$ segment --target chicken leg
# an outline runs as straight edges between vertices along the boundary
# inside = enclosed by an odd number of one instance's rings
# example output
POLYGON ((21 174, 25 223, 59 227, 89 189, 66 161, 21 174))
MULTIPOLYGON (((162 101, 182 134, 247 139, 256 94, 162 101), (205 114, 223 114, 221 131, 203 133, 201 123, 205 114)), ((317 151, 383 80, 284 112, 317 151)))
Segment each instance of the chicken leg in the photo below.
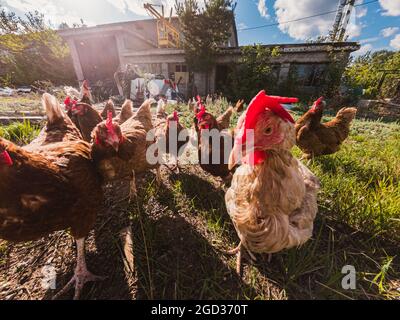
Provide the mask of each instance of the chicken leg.
POLYGON ((84 238, 76 240, 77 248, 77 264, 74 275, 71 280, 67 283, 61 291, 53 297, 53 300, 57 299, 62 296, 75 284, 75 289, 74 300, 79 300, 81 292, 84 286, 87 282, 102 281, 107 277, 102 277, 94 275, 88 271, 86 264, 85 255, 85 249, 84 238))
POLYGON ((135 199, 137 195, 136 180, 135 172, 133 170, 132 172, 132 177, 130 181, 130 189, 129 198, 129 202, 131 202, 135 199))
MULTIPOLYGON (((241 241, 240 244, 236 248, 229 251, 226 251, 226 254, 231 255, 237 255, 236 268, 236 273, 237 271, 238 275, 241 275, 242 268, 242 260, 243 246, 241 241)), ((256 257, 254 255, 251 251, 246 248, 247 252, 249 255, 251 260, 253 261, 257 261, 256 257)))
POLYGON ((237 255, 236 267, 236 271, 239 276, 241 275, 242 257, 242 244, 240 241, 240 244, 234 249, 227 251, 226 250, 226 254, 231 255, 237 255))

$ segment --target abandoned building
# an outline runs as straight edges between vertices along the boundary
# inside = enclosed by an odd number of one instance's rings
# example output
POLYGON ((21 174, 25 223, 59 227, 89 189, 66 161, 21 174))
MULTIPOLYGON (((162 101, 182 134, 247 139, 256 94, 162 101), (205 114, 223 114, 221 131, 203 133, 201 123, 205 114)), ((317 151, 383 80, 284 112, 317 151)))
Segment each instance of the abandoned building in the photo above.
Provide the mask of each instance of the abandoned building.
MULTIPOLYGON (((238 62, 241 54, 239 45, 235 19, 232 18, 231 37, 224 46, 222 52, 208 77, 201 73, 195 73, 190 78, 185 61, 185 55, 183 49, 160 46, 158 24, 160 20, 152 19, 79 28, 60 30, 59 33, 69 45, 77 78, 80 81, 87 79, 92 83, 102 80, 108 80, 112 82, 115 72, 128 64, 136 65, 145 72, 164 76, 166 80, 172 77, 179 80, 179 91, 188 96, 192 94, 188 92, 188 82, 193 81, 198 93, 204 95, 208 93, 220 92, 221 86, 226 79, 229 65, 238 62)), ((298 85, 307 88, 317 87, 323 79, 325 71, 329 63, 332 50, 341 54, 348 58, 350 54, 360 48, 359 44, 354 42, 337 42, 333 43, 291 44, 281 44, 271 45, 271 47, 279 47, 280 55, 271 59, 280 81, 284 81, 288 76, 291 70, 296 69, 298 85)), ((170 23, 179 31, 179 22, 177 18, 172 18, 170 23)), ((116 93, 121 90, 115 85, 116 93)))

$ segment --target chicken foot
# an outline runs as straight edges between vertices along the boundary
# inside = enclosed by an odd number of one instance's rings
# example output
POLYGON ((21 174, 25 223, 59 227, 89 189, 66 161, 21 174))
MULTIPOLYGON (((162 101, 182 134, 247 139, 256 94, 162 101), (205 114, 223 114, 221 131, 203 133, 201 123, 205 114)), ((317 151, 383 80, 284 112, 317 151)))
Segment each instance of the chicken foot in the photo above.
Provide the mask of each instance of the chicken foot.
POLYGON ((71 287, 75 286, 74 300, 79 300, 82 290, 84 286, 87 282, 101 281, 107 278, 106 277, 96 276, 89 272, 86 265, 85 254, 85 249, 84 238, 76 240, 77 248, 77 265, 75 269, 74 275, 70 281, 66 284, 62 290, 53 297, 53 301, 64 295, 71 287))

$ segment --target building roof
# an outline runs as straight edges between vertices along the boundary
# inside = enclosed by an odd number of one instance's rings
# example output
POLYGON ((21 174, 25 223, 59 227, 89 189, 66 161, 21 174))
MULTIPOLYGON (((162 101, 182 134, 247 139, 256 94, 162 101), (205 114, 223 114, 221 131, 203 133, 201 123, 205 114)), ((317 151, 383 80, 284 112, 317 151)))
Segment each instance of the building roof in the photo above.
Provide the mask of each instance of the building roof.
MULTIPOLYGON (((56 30, 60 35, 64 37, 77 36, 81 35, 92 34, 93 32, 106 31, 114 31, 114 30, 126 27, 133 25, 139 26, 144 24, 151 25, 155 24, 157 20, 152 18, 146 18, 148 19, 135 20, 120 22, 101 24, 94 26, 86 27, 72 28, 56 30)), ((179 17, 171 17, 172 24, 179 27, 179 17)))

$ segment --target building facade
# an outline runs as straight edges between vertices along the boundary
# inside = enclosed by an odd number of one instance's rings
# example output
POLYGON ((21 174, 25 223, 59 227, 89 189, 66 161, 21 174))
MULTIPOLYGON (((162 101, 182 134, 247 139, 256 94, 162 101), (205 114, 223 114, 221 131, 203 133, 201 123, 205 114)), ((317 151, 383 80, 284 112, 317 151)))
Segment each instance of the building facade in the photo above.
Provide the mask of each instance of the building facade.
MULTIPOLYGON (((240 61, 241 51, 239 46, 235 20, 232 20, 231 37, 223 47, 216 64, 208 75, 200 73, 194 73, 190 78, 185 61, 184 50, 175 48, 159 48, 157 41, 157 21, 152 19, 119 23, 72 29, 60 30, 59 33, 69 45, 77 78, 80 82, 87 78, 91 83, 107 80, 113 81, 115 72, 124 68, 127 64, 136 65, 144 72, 162 76, 167 79, 173 77, 179 84, 180 91, 189 96, 188 87, 190 80, 194 83, 197 92, 202 95, 210 93, 219 92, 221 85, 226 79, 229 66, 240 61)), ((294 44, 274 44, 269 47, 279 47, 280 56, 271 59, 280 81, 286 80, 291 70, 296 69, 299 85, 312 88, 318 85, 330 60, 331 52, 339 52, 346 60, 352 52, 359 49, 359 44, 352 42, 344 42, 340 43, 294 44)), ((177 18, 173 18, 172 23, 179 31, 179 22, 177 18)))

